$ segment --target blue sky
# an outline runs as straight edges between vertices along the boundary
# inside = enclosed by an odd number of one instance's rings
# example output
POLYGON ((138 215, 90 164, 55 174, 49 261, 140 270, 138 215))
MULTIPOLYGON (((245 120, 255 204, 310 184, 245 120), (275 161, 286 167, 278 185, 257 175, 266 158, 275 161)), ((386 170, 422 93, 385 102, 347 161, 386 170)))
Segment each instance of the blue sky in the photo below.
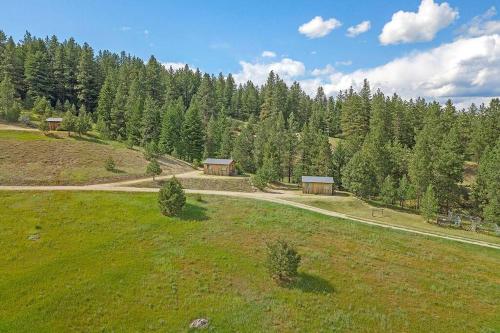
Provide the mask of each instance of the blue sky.
POLYGON ((27 29, 35 36, 57 35, 61 40, 73 36, 80 42, 88 42, 96 49, 123 50, 146 59, 153 53, 163 63, 187 63, 210 73, 229 72, 240 74, 237 78, 242 81, 249 79, 261 82, 267 69, 276 69, 287 81, 300 80, 307 90, 314 91, 319 83, 325 86, 328 93, 333 94, 345 85, 357 86, 362 75, 367 76, 375 87, 398 91, 401 85, 402 94, 410 97, 415 93, 434 98, 452 97, 460 101, 500 95, 493 85, 498 82, 493 77, 500 51, 500 26, 495 8, 500 6, 497 0, 450 0, 446 2, 437 0, 389 1, 258 1, 254 2, 218 1, 66 1, 10 1, 3 4, 0 13, 0 29, 17 40, 21 39, 27 29), (448 51, 442 49, 444 44, 457 49, 480 48, 491 43, 495 45, 492 50, 455 60, 460 73, 464 71, 463 64, 478 58, 489 59, 493 56, 494 64, 487 64, 487 71, 482 78, 471 77, 472 72, 484 67, 464 68, 468 75, 456 75, 455 81, 433 79, 432 90, 425 81, 416 86, 408 82, 418 69, 406 73, 404 64, 416 63, 428 68, 430 75, 449 76, 456 66, 442 69, 448 51), (347 36, 348 28, 369 20, 370 29, 354 37, 347 36), (400 70, 407 80, 388 82, 385 78, 400 70), (438 52, 436 61, 420 62, 412 57, 420 55, 424 58, 438 52), (406 63, 383 69, 395 59, 406 59, 406 63), (298 29, 318 16, 322 17, 304 28, 302 34, 298 29), (455 45, 458 40, 466 41, 468 45, 455 45), (404 11, 399 18, 392 16, 399 11, 404 11), (263 51, 271 51, 266 54, 274 57, 262 57, 263 51), (384 39, 379 36, 387 28, 384 39))

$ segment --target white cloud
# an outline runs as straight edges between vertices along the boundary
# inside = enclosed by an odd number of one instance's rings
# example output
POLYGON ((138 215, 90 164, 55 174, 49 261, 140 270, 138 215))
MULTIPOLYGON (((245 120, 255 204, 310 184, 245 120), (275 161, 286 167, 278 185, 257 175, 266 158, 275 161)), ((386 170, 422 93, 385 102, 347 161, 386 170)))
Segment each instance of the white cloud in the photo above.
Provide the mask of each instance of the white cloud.
POLYGON ((393 14, 391 21, 385 24, 379 38, 382 45, 405 43, 429 41, 433 40, 437 32, 448 26, 459 17, 458 10, 451 8, 447 1, 439 5, 432 0, 422 0, 417 12, 409 12, 399 11, 393 14))
POLYGON ((357 25, 349 27, 347 31, 347 36, 350 37, 355 37, 370 30, 371 26, 371 22, 368 20, 362 22, 357 25))
POLYGON ((475 37, 485 35, 500 34, 500 20, 489 20, 497 14, 495 6, 493 6, 487 10, 484 14, 475 17, 468 23, 462 26, 459 31, 461 37, 475 37))
POLYGON ((269 51, 265 50, 267 51, 263 51, 261 55, 263 57, 272 58, 276 57, 276 53, 272 51, 269 51))
POLYGON ((307 37, 312 39, 315 38, 320 38, 325 36, 329 34, 333 30, 341 26, 343 24, 335 18, 331 18, 327 20, 323 20, 322 16, 316 16, 310 21, 301 25, 298 30, 302 34, 306 35, 307 37))
POLYGON ((341 89, 346 89, 351 86, 355 88, 361 88, 364 78, 368 79, 373 89, 380 89, 388 94, 397 93, 406 98, 411 98, 419 96, 436 99, 454 98, 500 96, 500 34, 471 38, 463 38, 450 43, 444 44, 428 51, 418 52, 391 61, 383 65, 368 69, 362 69, 346 74, 337 72, 321 79, 327 94, 334 94, 341 89))
POLYGON ((305 67, 302 62, 294 60, 288 58, 284 58, 277 62, 267 63, 251 63, 244 61, 239 61, 242 68, 240 72, 236 73, 234 76, 235 81, 239 83, 243 83, 250 80, 259 85, 264 84, 271 70, 272 70, 288 83, 290 83, 296 78, 305 74, 305 67))
MULTIPOLYGON (((186 63, 180 62, 163 62, 162 65, 167 69, 169 69, 171 66, 173 70, 175 70, 180 69, 185 67, 186 63)), ((189 66, 192 69, 195 67, 189 66)))
POLYGON ((310 73, 314 76, 318 76, 329 75, 335 73, 335 69, 332 65, 328 64, 323 68, 317 68, 315 69, 310 73))
POLYGON ((344 61, 336 61, 335 64, 337 66, 348 66, 352 65, 352 61, 351 60, 348 60, 344 61))

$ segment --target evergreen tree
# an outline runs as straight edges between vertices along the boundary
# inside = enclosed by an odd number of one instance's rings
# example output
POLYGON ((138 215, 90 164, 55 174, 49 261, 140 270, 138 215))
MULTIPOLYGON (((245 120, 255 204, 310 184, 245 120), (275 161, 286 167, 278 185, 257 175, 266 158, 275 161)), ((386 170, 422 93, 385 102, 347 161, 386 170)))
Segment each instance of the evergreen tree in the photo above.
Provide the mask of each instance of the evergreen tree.
POLYGON ((2 118, 9 122, 17 122, 20 114, 20 107, 15 98, 15 91, 14 87, 9 78, 10 77, 5 76, 1 82, 0 80, 0 118, 2 118))
POLYGON ((500 226, 500 156, 500 139, 498 139, 496 145, 491 149, 487 149, 483 155, 480 162, 476 181, 477 183, 474 188, 475 196, 479 202, 482 215, 486 221, 495 223, 500 226))
POLYGON ((343 186, 356 195, 364 198, 376 194, 377 190, 377 182, 373 167, 368 158, 364 155, 363 151, 356 152, 344 169, 342 181, 343 186))
POLYGON ((182 100, 183 99, 179 97, 176 101, 169 103, 164 114, 162 122, 162 126, 159 145, 162 152, 169 154, 177 155, 182 149, 181 145, 182 143, 180 139, 182 130, 184 105, 182 100))
POLYGON ((391 175, 388 175, 384 180, 381 187, 380 193, 382 200, 385 204, 394 204, 395 201, 398 196, 398 193, 395 181, 394 180, 391 175))
POLYGON ((432 218, 433 220, 436 216, 438 212, 438 202, 432 185, 429 185, 423 195, 422 198, 420 210, 422 215, 426 220, 428 223, 432 218))
POLYGON ((147 166, 146 171, 146 175, 151 176, 152 176, 154 182, 155 180, 155 176, 157 176, 161 174, 162 172, 160 165, 156 159, 152 159, 147 166))
POLYGON ((94 60, 94 56, 92 48, 85 43, 81 51, 77 69, 76 84, 75 88, 77 93, 78 102, 85 107, 85 109, 92 113, 96 105, 99 88, 97 83, 96 70, 94 60))
POLYGON ((28 54, 25 63, 25 71, 26 81, 28 89, 28 93, 31 99, 34 100, 39 97, 44 97, 48 98, 50 89, 49 86, 49 66, 47 56, 41 51, 37 51, 28 54))
POLYGON ((348 162, 348 158, 344 143, 341 140, 337 145, 332 154, 332 174, 335 182, 338 187, 341 188, 343 187, 342 178, 342 172, 344 168, 348 162))
POLYGON ((127 138, 126 121, 126 114, 127 98, 128 88, 123 78, 119 84, 114 98, 110 116, 111 120, 110 129, 111 134, 114 139, 120 140, 124 140, 127 138))
POLYGON ((196 99, 192 103, 186 113, 184 122, 182 128, 181 135, 183 146, 182 156, 188 161, 199 160, 201 159, 203 154, 204 136, 203 122, 201 116, 200 112, 200 108, 196 99))
POLYGON ((143 114, 144 104, 144 95, 141 83, 139 78, 135 78, 131 83, 128 94, 125 108, 126 110, 125 116, 126 120, 127 139, 130 145, 136 145, 140 144, 142 137, 141 126, 141 122, 143 114))
POLYGON ((162 74, 163 68, 153 55, 149 59, 145 69, 145 89, 146 93, 156 104, 161 105, 164 101, 164 90, 162 78, 162 74))
POLYGON ((236 137, 235 142, 233 149, 232 155, 244 172, 247 172, 251 173, 255 172, 256 168, 254 160, 254 150, 253 152, 254 144, 254 134, 255 136, 254 127, 254 118, 252 117, 248 124, 243 128, 240 134, 236 137))
POLYGON ((86 133, 91 130, 92 126, 92 122, 91 118, 89 114, 87 114, 86 109, 84 105, 83 104, 79 111, 77 122, 76 129, 79 135, 80 136, 84 134, 88 134, 86 133))
POLYGON ((152 97, 148 96, 145 100, 144 110, 142 122, 142 131, 143 145, 147 144, 152 142, 156 144, 159 140, 160 132, 161 116, 158 105, 152 97))
POLYGON ((71 136, 71 132, 77 132, 78 130, 78 119, 69 109, 65 114, 63 118, 63 120, 61 124, 61 127, 68 132, 68 136, 71 136))
POLYGON ((99 130, 106 138, 110 133, 112 125, 111 111, 113 107, 113 103, 116 91, 115 88, 115 83, 113 79, 113 76, 109 75, 104 82, 104 83, 99 94, 97 113, 98 113, 98 120, 101 124, 99 130))

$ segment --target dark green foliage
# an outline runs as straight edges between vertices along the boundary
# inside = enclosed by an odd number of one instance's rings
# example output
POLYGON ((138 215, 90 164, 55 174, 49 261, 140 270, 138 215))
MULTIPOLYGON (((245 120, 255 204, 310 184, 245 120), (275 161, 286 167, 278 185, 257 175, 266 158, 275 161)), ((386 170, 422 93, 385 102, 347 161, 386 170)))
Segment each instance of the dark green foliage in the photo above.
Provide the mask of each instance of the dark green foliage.
POLYGON ((158 201, 161 213, 166 216, 174 216, 179 214, 185 204, 186 200, 184 192, 180 183, 175 177, 170 178, 172 179, 168 179, 160 190, 158 197, 158 201))
POLYGON ((390 175, 385 178, 381 188, 380 193, 382 200, 385 204, 394 204, 394 203, 398 196, 398 190, 396 186, 396 184, 392 177, 390 175))
POLYGON ((64 130, 68 131, 68 135, 71 136, 71 132, 77 132, 78 130, 78 117, 75 116, 71 111, 67 111, 64 116, 63 119, 61 126, 64 130))
POLYGON ((435 218, 438 212, 438 202, 432 185, 429 185, 424 193, 422 197, 420 210, 423 217, 428 221, 435 218))
POLYGON ((481 210, 483 216, 486 221, 495 223, 500 226, 500 147, 500 138, 492 149, 488 149, 483 155, 480 162, 477 178, 477 184, 475 188, 474 194, 481 210))
POLYGON ((114 159, 113 160, 112 156, 108 156, 108 157, 105 161, 105 168, 106 170, 111 172, 115 170, 116 167, 114 159))
POLYGON ((278 241, 267 243, 267 258, 266 265, 271 278, 280 284, 284 284, 292 282, 298 277, 298 268, 300 264, 301 257, 293 247, 287 242, 283 240, 276 240, 278 241))
POLYGON ((180 153, 187 161, 192 161, 196 159, 200 160, 202 158, 204 146, 204 129, 199 107, 196 99, 191 105, 186 113, 184 122, 181 130, 182 150, 180 153))
POLYGON ((14 87, 10 80, 8 76, 5 76, 1 82, 0 80, 0 119, 4 119, 9 122, 14 122, 18 121, 20 113, 20 107, 18 103, 15 99, 15 92, 14 87))
POLYGON ((152 159, 147 166, 146 170, 146 174, 153 177, 153 181, 155 180, 155 176, 157 176, 161 174, 162 172, 162 170, 159 163, 156 159, 152 159))

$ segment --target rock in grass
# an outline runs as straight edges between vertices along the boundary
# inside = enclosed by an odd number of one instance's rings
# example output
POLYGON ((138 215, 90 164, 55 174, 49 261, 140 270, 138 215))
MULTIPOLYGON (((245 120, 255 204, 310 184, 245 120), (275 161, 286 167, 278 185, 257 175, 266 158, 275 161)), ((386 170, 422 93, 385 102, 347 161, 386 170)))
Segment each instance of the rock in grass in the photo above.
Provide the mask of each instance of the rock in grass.
POLYGON ((28 235, 28 240, 30 240, 35 241, 40 239, 40 235, 38 234, 33 234, 29 236, 28 235))
POLYGON ((204 328, 208 327, 209 323, 209 320, 204 318, 198 318, 191 322, 190 327, 191 328, 204 328))

